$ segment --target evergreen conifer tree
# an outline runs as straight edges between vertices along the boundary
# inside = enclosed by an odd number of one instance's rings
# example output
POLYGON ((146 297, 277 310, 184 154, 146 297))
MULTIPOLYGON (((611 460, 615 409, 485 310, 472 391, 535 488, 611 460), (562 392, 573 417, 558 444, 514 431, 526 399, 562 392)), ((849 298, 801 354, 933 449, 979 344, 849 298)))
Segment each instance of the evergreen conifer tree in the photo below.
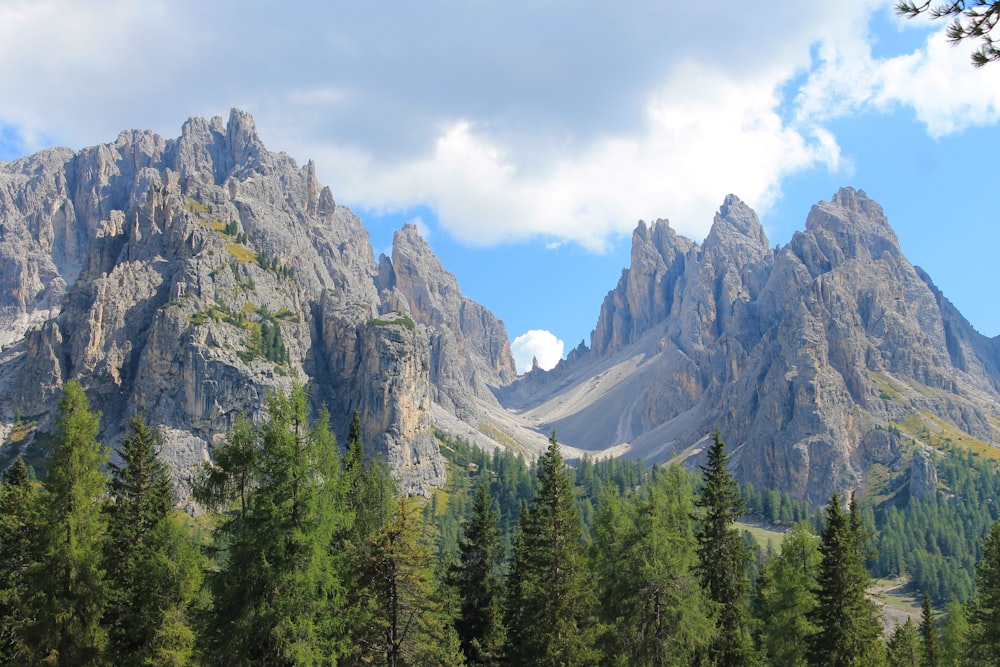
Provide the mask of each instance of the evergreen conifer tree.
POLYGON ((99 417, 90 411, 87 398, 81 386, 74 380, 66 384, 59 406, 55 448, 47 464, 48 475, 38 499, 39 517, 38 554, 28 573, 31 594, 25 604, 28 617, 27 637, 33 660, 68 665, 100 663, 107 643, 107 631, 100 623, 107 599, 107 591, 102 564, 102 550, 106 532, 106 517, 104 511, 106 479, 100 469, 107 460, 107 452, 97 440, 99 417))
POLYGON ((926 591, 923 596, 922 605, 921 622, 919 628, 921 644, 923 667, 940 667, 941 650, 937 627, 934 618, 929 595, 926 591))
POLYGON ((951 600, 946 606, 941 634, 942 654, 942 659, 941 663, 943 667, 962 667, 965 663, 964 659, 966 650, 966 643, 969 627, 966 615, 965 606, 956 600, 951 600))
POLYGON ((581 518, 554 431, 549 446, 537 463, 538 488, 532 502, 519 516, 514 547, 512 568, 508 578, 505 617, 508 633, 505 651, 507 665, 536 665, 542 667, 566 665, 579 666, 596 664, 593 583, 585 564, 581 518))
POLYGON ((35 519, 32 513, 35 491, 25 462, 19 457, 11 467, 4 471, 0 487, 0 664, 11 664, 26 663, 28 659, 23 633, 28 619, 25 615, 25 606, 28 596, 27 570, 33 559, 36 528, 35 519))
POLYGON ((795 525, 782 542, 780 554, 767 562, 758 587, 757 611, 759 619, 761 649, 772 667, 800 667, 806 664, 810 637, 816 630, 809 618, 816 605, 816 580, 820 564, 819 539, 810 533, 806 522, 795 525))
POLYGON ((598 587, 598 612, 602 627, 601 643, 607 664, 660 666, 694 664, 697 655, 710 645, 716 631, 710 604, 702 591, 695 569, 697 561, 693 521, 693 495, 688 473, 676 465, 667 469, 653 468, 647 487, 641 494, 622 499, 614 486, 603 494, 598 508, 593 548, 593 571, 598 587))
POLYGON ((221 530, 228 545, 224 565, 210 576, 213 601, 208 640, 210 658, 221 664, 313 665, 332 663, 344 649, 342 584, 330 550, 334 534, 345 520, 338 504, 339 467, 335 440, 328 428, 326 414, 310 429, 305 390, 299 385, 288 395, 277 393, 269 401, 269 419, 259 432, 257 453, 251 456, 247 450, 247 432, 240 432, 222 460, 235 465, 229 470, 217 468, 208 472, 200 487, 203 496, 218 503, 224 499, 219 490, 228 490, 232 501, 239 499, 244 508, 239 516, 228 519, 221 530))
POLYGON ((976 593, 969 607, 969 656, 972 664, 984 667, 1000 667, 1000 522, 995 522, 992 527, 982 546, 982 556, 976 567, 976 593))
POLYGON ((868 597, 866 591, 870 578, 865 566, 865 538, 857 505, 852 498, 849 513, 844 513, 839 495, 834 493, 827 506, 825 527, 820 548, 822 556, 818 575, 817 604, 810 618, 818 630, 810 643, 809 660, 811 665, 826 667, 869 667, 880 664, 883 658, 880 637, 880 623, 875 603, 868 597))
POLYGON ((905 623, 897 625, 887 644, 887 660, 889 667, 921 667, 921 649, 918 631, 911 618, 907 617, 905 623))
POLYGON ((716 428, 707 453, 707 465, 701 466, 702 482, 695 505, 700 510, 696 535, 698 546, 698 571, 702 585, 710 600, 718 605, 716 620, 718 634, 709 652, 712 664, 725 667, 753 664, 755 659, 750 632, 749 598, 750 582, 748 569, 751 555, 733 524, 743 515, 744 502, 734 478, 728 470, 729 457, 725 450, 725 444, 716 428))
POLYGON ((456 589, 459 600, 460 610, 455 626, 468 665, 499 665, 504 638, 504 630, 501 616, 503 587, 501 575, 504 558, 503 545, 499 528, 499 516, 494 507, 493 500, 486 484, 476 486, 471 513, 464 526, 463 534, 458 545, 458 561, 450 570, 449 579, 456 589))
POLYGON ((123 465, 111 463, 108 487, 112 502, 108 506, 108 537, 105 547, 105 564, 110 592, 104 618, 110 637, 108 657, 117 664, 165 663, 182 665, 190 662, 194 648, 194 632, 188 620, 189 609, 201 584, 201 559, 196 546, 184 530, 179 518, 172 517, 174 498, 168 468, 157 456, 160 440, 156 429, 148 426, 140 415, 131 421, 129 433, 121 440, 119 451, 123 465))

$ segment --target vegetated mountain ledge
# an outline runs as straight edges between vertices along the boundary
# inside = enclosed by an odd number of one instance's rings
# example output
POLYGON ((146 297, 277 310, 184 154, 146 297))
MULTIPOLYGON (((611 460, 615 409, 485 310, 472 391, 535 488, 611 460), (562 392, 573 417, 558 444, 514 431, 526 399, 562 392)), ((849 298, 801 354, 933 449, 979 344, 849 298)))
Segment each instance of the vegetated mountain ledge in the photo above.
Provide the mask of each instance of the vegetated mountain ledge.
POLYGON ((999 428, 1000 342, 980 336, 921 272, 905 259, 880 207, 859 191, 845 189, 810 212, 806 227, 785 247, 772 249, 754 212, 730 195, 701 246, 676 235, 666 222, 640 223, 633 236, 631 265, 605 300, 589 348, 582 344, 553 370, 516 377, 505 326, 488 309, 468 298, 411 224, 395 233, 392 256, 376 259, 363 223, 318 182, 312 162, 300 167, 288 155, 266 151, 249 115, 234 109, 227 120, 190 118, 176 140, 145 131, 124 131, 115 142, 81 150, 53 149, 0 165, 0 421, 4 439, 0 463, 42 452, 62 385, 79 379, 102 418, 102 438, 115 444, 130 416, 141 412, 164 436, 164 452, 183 498, 192 476, 242 411, 260 419, 268 391, 304 382, 316 406, 327 405, 336 431, 343 437, 354 409, 361 413, 366 447, 385 456, 404 492, 423 493, 445 482, 445 465, 432 432, 435 427, 478 444, 540 452, 553 428, 571 455, 626 455, 656 462, 687 459, 698 452, 716 425, 724 431, 740 478, 781 489, 820 505, 834 489, 858 488, 877 472, 910 476, 916 493, 934 477, 927 450, 950 439, 992 452, 999 428))

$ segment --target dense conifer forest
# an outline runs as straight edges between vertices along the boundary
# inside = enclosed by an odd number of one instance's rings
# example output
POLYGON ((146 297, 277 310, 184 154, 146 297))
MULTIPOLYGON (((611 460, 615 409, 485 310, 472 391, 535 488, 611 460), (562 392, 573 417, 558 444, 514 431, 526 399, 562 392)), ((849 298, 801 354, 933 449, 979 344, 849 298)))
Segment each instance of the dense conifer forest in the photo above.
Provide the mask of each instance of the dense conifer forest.
POLYGON ((98 420, 79 385, 69 382, 59 407, 58 431, 43 473, 18 461, 4 472, 0 492, 0 664, 21 665, 622 665, 921 665, 1000 665, 1000 532, 996 504, 1000 479, 995 463, 953 447, 936 460, 942 488, 917 500, 897 491, 862 500, 834 495, 819 513, 774 490, 738 485, 730 473, 723 434, 715 433, 699 471, 614 459, 566 464, 553 432, 547 452, 531 463, 512 450, 485 451, 437 434, 450 465, 449 484, 428 499, 399 496, 384 462, 364 456, 360 421, 356 414, 346 443, 336 443, 325 414, 310 414, 304 388, 271 396, 267 421, 238 420, 195 485, 195 501, 206 511, 195 518, 176 511, 168 471, 157 458, 158 434, 139 417, 133 420, 114 464, 97 438, 98 420), (874 576, 909 577, 923 604, 919 619, 885 628, 870 589, 874 576), (781 544, 759 544, 741 528, 741 519, 786 531, 781 544))

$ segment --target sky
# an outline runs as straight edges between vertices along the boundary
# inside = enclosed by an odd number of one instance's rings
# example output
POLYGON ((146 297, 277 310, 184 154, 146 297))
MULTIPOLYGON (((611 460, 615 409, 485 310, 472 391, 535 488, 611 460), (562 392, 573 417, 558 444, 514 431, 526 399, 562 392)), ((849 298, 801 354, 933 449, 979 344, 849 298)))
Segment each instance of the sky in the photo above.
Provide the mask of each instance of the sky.
POLYGON ((2 0, 0 9, 0 160, 9 160, 55 144, 77 148, 113 141, 123 129, 147 128, 173 139, 188 116, 227 116, 232 107, 251 112, 267 148, 287 153, 301 164, 313 158, 321 181, 366 221, 375 254, 390 253, 393 232, 412 220, 467 295, 484 304, 506 323, 520 371, 528 370, 533 356, 547 368, 582 341, 588 343, 603 300, 628 265, 631 235, 639 220, 667 219, 678 232, 700 243, 727 193, 735 194, 757 210, 772 245, 785 244, 804 224, 811 206, 850 185, 881 203, 908 259, 925 270, 980 333, 1000 335, 1000 316, 993 293, 1000 240, 993 170, 1000 138, 1000 63, 975 70, 968 59, 974 45, 948 45, 942 22, 901 19, 883 0, 762 0, 756 3, 607 0, 479 0, 270 2, 262 0, 2 0))

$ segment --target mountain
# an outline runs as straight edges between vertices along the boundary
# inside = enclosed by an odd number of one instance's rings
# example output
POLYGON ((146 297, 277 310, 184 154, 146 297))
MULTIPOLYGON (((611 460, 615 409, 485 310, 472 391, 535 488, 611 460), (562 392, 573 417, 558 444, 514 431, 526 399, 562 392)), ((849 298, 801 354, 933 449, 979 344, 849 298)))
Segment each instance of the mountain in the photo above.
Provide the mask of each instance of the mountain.
POLYGON ((603 450, 652 461, 683 460, 698 453, 717 426, 730 446, 739 478, 821 504, 833 490, 861 488, 874 481, 870 473, 880 467, 918 479, 932 479, 923 454, 930 445, 948 442, 993 446, 1000 435, 1000 340, 980 336, 922 272, 906 260, 880 206, 862 192, 846 188, 810 211, 804 232, 798 232, 785 247, 771 248, 756 214, 735 196, 727 196, 702 246, 677 236, 665 221, 639 225, 634 234, 630 265, 603 303, 590 348, 580 347, 550 373, 533 371, 505 390, 506 402, 539 428, 555 428, 564 440, 586 450, 603 450))
POLYGON ((141 413, 158 428, 182 499, 195 473, 241 412, 261 419, 268 392, 304 383, 317 409, 325 405, 341 438, 355 409, 361 415, 368 451, 385 456, 405 492, 425 494, 445 481, 445 464, 434 436, 435 428, 485 447, 511 447, 528 454, 541 451, 554 428, 568 455, 627 456, 654 462, 695 461, 716 426, 730 445, 737 474, 747 481, 784 490, 818 505, 834 490, 865 487, 888 475, 908 479, 913 494, 936 480, 929 448, 950 442, 991 447, 1000 435, 1000 340, 980 336, 921 271, 906 260, 881 208, 861 191, 845 189, 812 209, 805 226, 785 247, 771 247, 757 215, 735 196, 726 197, 703 244, 679 237, 664 219, 635 228, 630 265, 604 301, 588 346, 582 344, 553 370, 516 375, 505 326, 486 307, 467 298, 412 224, 396 231, 391 256, 375 258, 363 223, 317 180, 315 167, 266 150, 249 115, 234 109, 228 120, 191 118, 175 140, 144 131, 124 131, 115 142, 77 151, 60 147, 0 165, 0 432, 0 464, 22 453, 39 460, 52 433, 56 400, 67 380, 80 380, 101 417, 102 439, 113 446, 132 415, 141 413))
POLYGON ((405 491, 422 493, 445 482, 444 462, 432 433, 435 400, 471 419, 479 396, 497 402, 486 386, 512 381, 514 366, 504 325, 481 306, 465 298, 411 227, 399 232, 391 260, 376 261, 363 223, 318 182, 313 162, 299 167, 289 156, 265 150, 250 116, 234 109, 228 120, 190 118, 177 139, 168 140, 150 132, 124 131, 115 142, 75 152, 61 147, 0 165, 0 336, 5 347, 0 362, 0 417, 5 437, 17 441, 4 449, 5 458, 39 449, 52 429, 55 404, 65 381, 79 379, 102 418, 102 439, 114 444, 131 415, 142 413, 164 436, 163 452, 184 494, 194 474, 241 412, 260 419, 269 392, 304 382, 317 406, 328 406, 335 429, 343 436, 355 408, 361 414, 367 448, 386 457, 405 491))

